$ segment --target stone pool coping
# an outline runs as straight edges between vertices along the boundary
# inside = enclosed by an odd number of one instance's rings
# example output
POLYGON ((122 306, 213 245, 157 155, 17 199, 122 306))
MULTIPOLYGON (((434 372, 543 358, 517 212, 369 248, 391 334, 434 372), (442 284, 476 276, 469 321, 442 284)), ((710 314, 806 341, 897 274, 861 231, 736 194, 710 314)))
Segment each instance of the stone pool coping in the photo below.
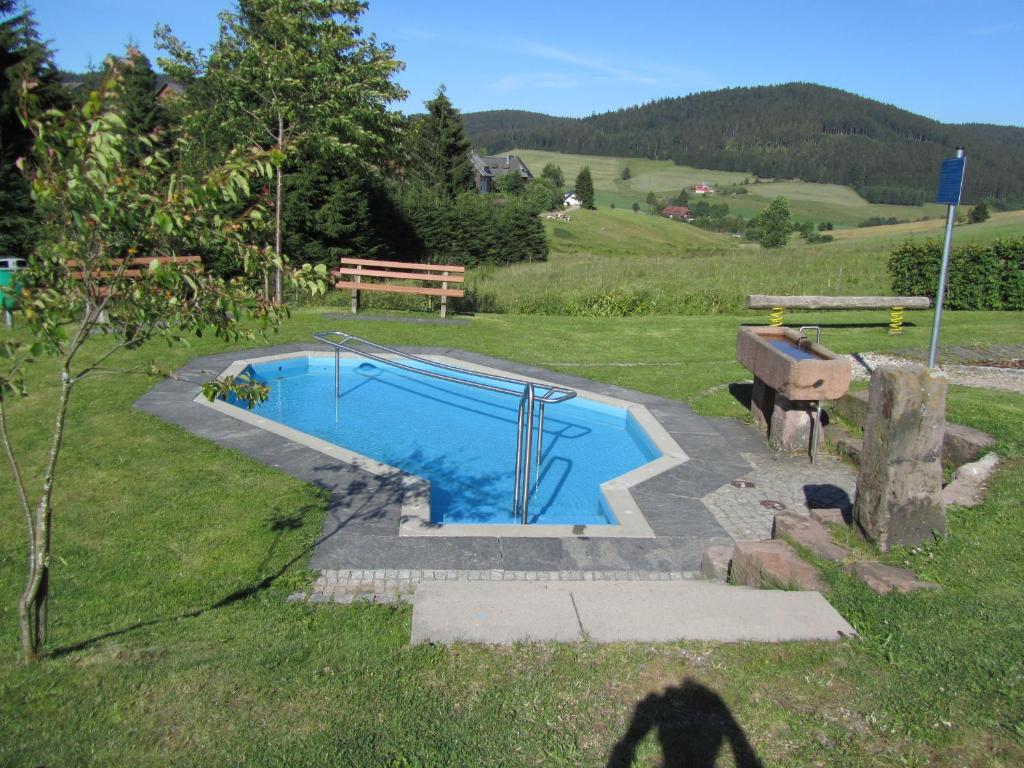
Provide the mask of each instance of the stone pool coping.
POLYGON ((770 456, 758 432, 735 420, 705 418, 694 413, 685 403, 588 379, 453 348, 404 346, 399 351, 422 355, 442 355, 468 363, 500 368, 523 378, 539 379, 643 404, 687 454, 689 460, 635 486, 630 491, 656 537, 652 538, 545 537, 535 538, 500 536, 486 532, 468 537, 399 535, 404 474, 377 475, 194 402, 203 384, 239 358, 299 352, 326 353, 330 348, 315 343, 296 343, 256 349, 231 351, 194 358, 137 400, 135 408, 327 491, 326 513, 321 534, 313 548, 309 567, 326 572, 362 569, 402 569, 510 572, 592 572, 596 574, 673 572, 684 573, 698 571, 703 550, 711 544, 730 544, 733 538, 703 501, 705 496, 752 471, 751 456, 770 456))
MULTIPOLYGON (((376 475, 402 474, 402 509, 399 534, 403 536, 479 536, 483 532, 493 536, 558 537, 575 536, 605 538, 655 538, 654 534, 630 492, 631 488, 689 460, 688 456, 644 405, 577 387, 576 392, 579 397, 625 410, 631 415, 662 455, 642 466, 602 483, 600 489, 608 508, 616 518, 617 525, 503 524, 460 524, 431 522, 429 480, 376 460, 221 400, 210 401, 201 393, 194 398, 195 403, 270 432, 376 475)), ((298 351, 237 359, 219 373, 217 377, 238 376, 247 366, 315 356, 316 352, 298 351)), ((464 368, 475 373, 508 376, 509 371, 440 355, 426 355, 424 359, 464 368)), ((341 351, 339 356, 346 359, 363 359, 357 352, 341 351)), ((536 378, 540 384, 557 386, 554 382, 536 378)))

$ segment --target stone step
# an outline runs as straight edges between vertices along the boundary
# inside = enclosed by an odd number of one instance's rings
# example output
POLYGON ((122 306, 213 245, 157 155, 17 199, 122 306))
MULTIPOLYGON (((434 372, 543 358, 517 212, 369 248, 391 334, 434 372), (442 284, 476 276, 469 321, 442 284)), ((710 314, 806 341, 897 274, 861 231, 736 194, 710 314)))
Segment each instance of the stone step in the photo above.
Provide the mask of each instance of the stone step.
POLYGON ((777 540, 788 539, 805 548, 817 556, 833 562, 842 562, 850 556, 850 550, 833 542, 830 532, 818 521, 810 517, 789 513, 782 513, 775 516, 773 524, 772 538, 777 540))
POLYGON ((876 561, 857 561, 850 564, 845 568, 846 572, 854 574, 867 584, 870 589, 879 594, 888 594, 894 591, 903 594, 923 589, 941 589, 938 584, 917 579, 916 575, 912 571, 886 565, 876 561))
POLYGON ((962 425, 947 423, 943 445, 943 462, 950 466, 958 467, 977 460, 994 447, 996 441, 989 435, 979 430, 962 425))
POLYGON ((732 583, 755 587, 773 589, 807 590, 823 592, 826 588, 816 569, 801 558, 790 545, 783 541, 771 540, 770 541, 744 542, 736 544, 730 568, 730 578, 732 583))
POLYGON ((422 583, 414 596, 411 643, 473 643, 506 644, 522 642, 673 642, 682 640, 732 642, 739 641, 770 642, 802 640, 837 640, 857 633, 820 593, 812 592, 771 592, 699 581, 651 582, 447 582, 422 583))

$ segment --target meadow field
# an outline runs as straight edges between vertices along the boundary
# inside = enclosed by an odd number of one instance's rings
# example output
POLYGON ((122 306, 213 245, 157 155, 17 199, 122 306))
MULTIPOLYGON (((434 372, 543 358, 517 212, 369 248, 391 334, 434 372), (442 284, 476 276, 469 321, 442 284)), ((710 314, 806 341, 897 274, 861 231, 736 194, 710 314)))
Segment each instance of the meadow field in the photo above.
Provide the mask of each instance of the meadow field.
MULTIPOLYGON (((466 306, 475 310, 527 314, 618 316, 680 314, 709 314, 740 311, 747 294, 890 295, 887 261, 894 244, 913 237, 941 237, 944 223, 938 220, 912 225, 894 225, 840 231, 833 243, 808 244, 793 234, 787 247, 767 250, 752 242, 722 234, 706 232, 694 226, 622 208, 601 207, 593 211, 573 211, 570 222, 544 220, 552 252, 547 262, 523 263, 501 268, 483 267, 471 271, 467 281, 469 295, 466 306)), ((998 237, 1024 236, 1024 212, 994 214, 988 222, 956 227, 953 244, 990 241, 998 237)))
MULTIPOLYGON (((728 203, 731 212, 749 218, 756 216, 777 196, 788 197, 795 220, 799 222, 831 222, 837 229, 855 227, 861 222, 873 217, 911 221, 940 218, 944 220, 946 207, 935 204, 912 206, 873 204, 866 201, 850 188, 845 186, 786 180, 756 182, 753 174, 703 169, 675 165, 671 162, 632 158, 579 155, 534 150, 510 150, 511 154, 519 155, 535 175, 539 175, 545 164, 554 163, 562 169, 567 184, 571 187, 582 165, 589 165, 593 176, 597 206, 629 209, 635 201, 646 211, 646 197, 651 191, 663 198, 675 196, 686 187, 690 193, 695 184, 703 182, 717 188, 745 183, 746 195, 710 195, 708 201, 714 203, 728 203), (628 166, 631 178, 624 181, 620 176, 628 166)), ((700 198, 691 194, 691 202, 700 198)))

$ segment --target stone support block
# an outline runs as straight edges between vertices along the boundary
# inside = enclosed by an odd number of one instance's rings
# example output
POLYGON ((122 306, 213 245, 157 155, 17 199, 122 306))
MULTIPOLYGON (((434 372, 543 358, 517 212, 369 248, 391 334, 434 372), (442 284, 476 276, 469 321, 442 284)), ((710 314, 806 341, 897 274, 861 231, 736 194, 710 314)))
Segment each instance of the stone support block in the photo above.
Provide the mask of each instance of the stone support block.
MULTIPOLYGON (((774 401, 768 433, 768 441, 771 448, 784 453, 807 453, 810 448, 814 412, 813 403, 808 401, 791 401, 780 393, 775 393, 774 401)), ((819 430, 819 447, 823 432, 819 430)))
POLYGON ((832 409, 838 416, 859 427, 863 428, 866 422, 868 409, 868 392, 864 390, 849 391, 842 397, 833 402, 832 409))
POLYGON ((854 518, 863 532, 885 552, 894 547, 915 545, 946 532, 946 518, 942 497, 942 448, 945 429, 945 402, 947 382, 944 374, 917 366, 907 367, 881 366, 872 375, 868 413, 854 508, 854 518))
POLYGON ((805 561, 784 541, 741 542, 735 545, 730 570, 730 578, 733 583, 761 588, 776 588, 823 592, 825 587, 816 569, 805 561))

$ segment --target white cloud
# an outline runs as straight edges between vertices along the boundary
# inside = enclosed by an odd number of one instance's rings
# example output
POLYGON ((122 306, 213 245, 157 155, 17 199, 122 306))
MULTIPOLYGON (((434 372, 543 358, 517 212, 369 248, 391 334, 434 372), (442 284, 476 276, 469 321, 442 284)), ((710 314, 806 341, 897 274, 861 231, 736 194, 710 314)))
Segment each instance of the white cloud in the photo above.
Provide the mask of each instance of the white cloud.
POLYGON ((492 89, 499 92, 506 92, 522 90, 543 88, 558 89, 566 89, 577 88, 583 85, 583 80, 573 75, 562 73, 552 73, 548 72, 534 73, 521 72, 507 74, 491 85, 492 89))
POLYGON ((537 58, 565 63, 611 76, 617 80, 651 85, 655 85, 661 82, 659 78, 609 64, 545 44, 532 41, 520 40, 518 46, 521 52, 537 58))

